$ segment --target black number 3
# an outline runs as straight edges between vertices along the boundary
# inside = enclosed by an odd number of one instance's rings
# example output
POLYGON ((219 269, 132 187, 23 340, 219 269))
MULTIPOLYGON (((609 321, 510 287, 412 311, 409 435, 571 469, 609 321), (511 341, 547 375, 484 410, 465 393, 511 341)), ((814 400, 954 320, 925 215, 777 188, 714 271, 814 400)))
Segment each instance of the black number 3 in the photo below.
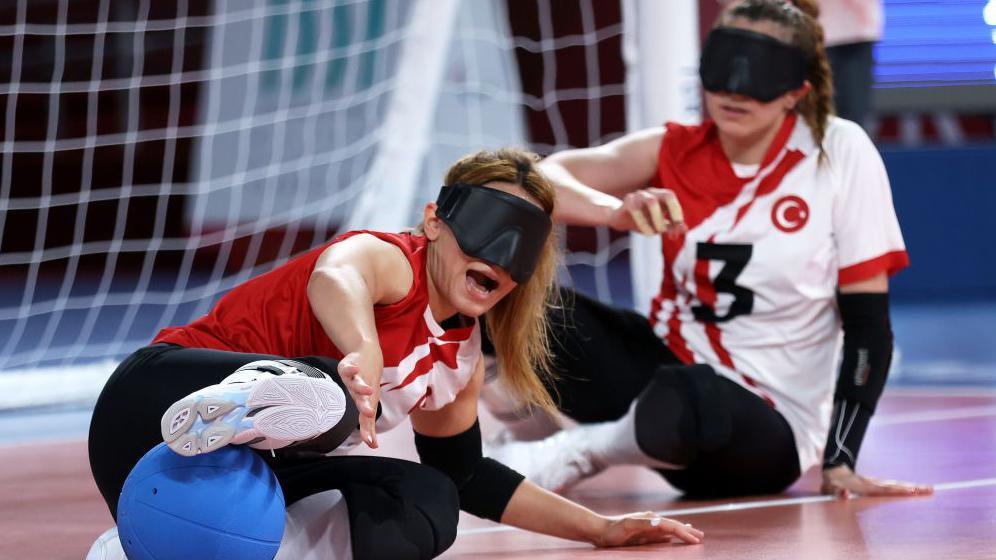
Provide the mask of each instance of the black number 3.
POLYGON ((697 321, 714 323, 728 321, 738 316, 752 313, 754 299, 754 295, 752 291, 734 282, 743 271, 752 255, 752 244, 719 244, 700 242, 697 246, 697 260, 720 261, 725 264, 712 282, 717 294, 722 293, 729 293, 735 298, 724 316, 718 316, 714 308, 701 303, 692 307, 692 311, 697 321))

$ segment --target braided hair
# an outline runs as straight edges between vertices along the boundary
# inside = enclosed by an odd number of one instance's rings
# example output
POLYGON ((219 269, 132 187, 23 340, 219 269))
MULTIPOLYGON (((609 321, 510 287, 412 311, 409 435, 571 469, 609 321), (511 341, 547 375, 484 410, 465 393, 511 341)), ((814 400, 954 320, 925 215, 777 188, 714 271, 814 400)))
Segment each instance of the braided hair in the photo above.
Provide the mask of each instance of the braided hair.
POLYGON ((818 22, 819 8, 815 0, 744 0, 730 5, 719 18, 718 25, 728 25, 734 18, 744 18, 753 21, 770 21, 780 25, 790 31, 792 36, 790 43, 804 52, 807 62, 807 79, 813 87, 796 109, 812 130, 813 139, 820 148, 821 158, 825 157, 823 142, 829 118, 834 113, 832 76, 825 48, 823 26, 818 22))

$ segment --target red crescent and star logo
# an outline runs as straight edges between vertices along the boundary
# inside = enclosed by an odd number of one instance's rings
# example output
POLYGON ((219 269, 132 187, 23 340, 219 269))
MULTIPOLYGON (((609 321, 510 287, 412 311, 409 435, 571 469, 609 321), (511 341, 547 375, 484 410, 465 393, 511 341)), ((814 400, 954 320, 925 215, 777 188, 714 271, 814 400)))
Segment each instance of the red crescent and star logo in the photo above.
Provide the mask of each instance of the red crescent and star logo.
POLYGON ((808 205, 805 200, 797 196, 789 195, 778 199, 773 206, 771 215, 772 221, 776 228, 786 233, 793 233, 798 231, 804 227, 808 221, 810 213, 808 205))

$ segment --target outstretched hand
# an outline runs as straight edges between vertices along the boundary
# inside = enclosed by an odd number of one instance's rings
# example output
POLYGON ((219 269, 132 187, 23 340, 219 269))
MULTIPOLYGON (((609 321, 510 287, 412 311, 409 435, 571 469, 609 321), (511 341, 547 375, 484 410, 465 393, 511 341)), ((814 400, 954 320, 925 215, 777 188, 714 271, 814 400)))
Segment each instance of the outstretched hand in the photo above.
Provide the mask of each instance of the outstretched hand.
POLYGON ((594 544, 599 547, 609 547, 632 546, 657 543, 665 543, 677 540, 690 544, 699 544, 704 537, 704 533, 688 524, 671 519, 662 517, 652 512, 640 512, 611 518, 599 538, 594 544))
POLYGON ((378 448, 375 423, 380 391, 380 381, 383 368, 383 357, 379 348, 352 352, 344 357, 339 363, 338 372, 357 407, 359 414, 359 423, 361 438, 370 448, 378 448))
POLYGON ((834 495, 840 498, 848 498, 854 495, 883 497, 881 496, 920 496, 933 494, 933 487, 929 485, 921 485, 898 481, 884 480, 868 477, 856 473, 846 465, 842 465, 823 470, 822 476, 821 493, 827 495, 834 495))
POLYGON ((666 233, 670 236, 676 236, 685 232, 686 228, 682 209, 677 197, 673 191, 660 188, 647 188, 628 193, 622 200, 623 204, 611 213, 608 225, 614 229, 622 231, 636 231, 651 236, 666 233))

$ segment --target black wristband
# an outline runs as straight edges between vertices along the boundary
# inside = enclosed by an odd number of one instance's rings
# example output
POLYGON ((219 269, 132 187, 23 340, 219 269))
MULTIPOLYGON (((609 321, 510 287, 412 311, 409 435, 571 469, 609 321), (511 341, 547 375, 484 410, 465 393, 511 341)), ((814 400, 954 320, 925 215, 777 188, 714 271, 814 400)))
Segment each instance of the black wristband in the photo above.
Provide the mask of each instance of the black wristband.
POLYGON ((827 444, 824 454, 823 469, 846 465, 854 471, 858 454, 872 415, 871 411, 858 402, 846 400, 836 400, 834 407, 827 444))

